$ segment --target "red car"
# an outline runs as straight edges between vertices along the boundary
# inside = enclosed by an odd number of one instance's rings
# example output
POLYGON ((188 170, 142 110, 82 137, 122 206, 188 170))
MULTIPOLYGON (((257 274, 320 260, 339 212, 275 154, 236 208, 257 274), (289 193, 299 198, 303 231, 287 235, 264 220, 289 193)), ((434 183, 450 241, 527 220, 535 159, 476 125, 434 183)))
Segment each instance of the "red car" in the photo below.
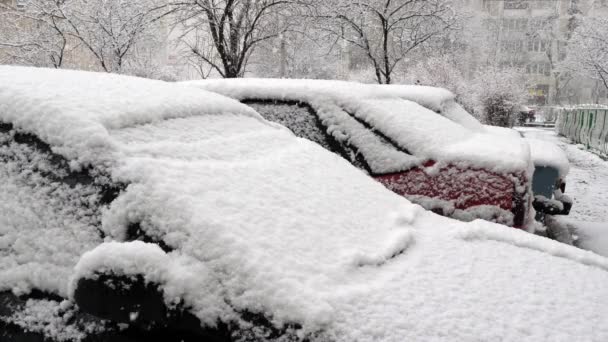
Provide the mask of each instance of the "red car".
POLYGON ((332 81, 259 79, 193 81, 186 84, 222 94, 239 100, 255 109, 266 119, 289 128, 296 136, 311 140, 346 159, 393 191, 428 209, 444 215, 467 221, 479 218, 525 229, 532 219, 531 210, 531 176, 533 169, 528 145, 522 140, 488 134, 476 126, 482 126, 457 104, 449 91, 435 88, 411 86, 386 87, 347 82, 332 81))

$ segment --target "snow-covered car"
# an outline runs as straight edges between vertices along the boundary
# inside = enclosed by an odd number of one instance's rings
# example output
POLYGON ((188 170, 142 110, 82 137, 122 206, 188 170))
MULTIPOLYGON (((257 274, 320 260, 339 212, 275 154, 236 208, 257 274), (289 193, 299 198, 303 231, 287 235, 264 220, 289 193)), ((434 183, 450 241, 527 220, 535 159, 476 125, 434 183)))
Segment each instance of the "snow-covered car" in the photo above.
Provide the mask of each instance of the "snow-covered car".
MULTIPOLYGON (((573 205, 573 200, 565 194, 566 188, 566 180, 570 167, 569 161, 564 151, 554 143, 537 139, 525 137, 526 128, 521 127, 517 130, 505 128, 489 126, 485 126, 484 129, 494 134, 501 135, 514 140, 519 140, 523 139, 530 145, 531 157, 535 167, 533 177, 532 185, 534 195, 533 206, 536 212, 536 219, 545 225, 549 219, 550 222, 553 215, 568 215, 573 205)), ((572 238, 567 234, 549 231, 549 234, 553 234, 557 236, 552 236, 560 241, 572 244, 572 238)))
POLYGON ((389 342, 434 340, 573 341, 608 340, 608 260, 603 257, 514 229, 481 220, 467 223, 436 215, 384 188, 341 158, 275 124, 266 121, 252 109, 233 100, 190 87, 116 75, 0 66, 0 317, 1 341, 92 341, 153 340, 172 341, 234 341, 389 342))
POLYGON ((534 218, 531 214, 531 192, 532 168, 528 146, 523 140, 514 141, 488 134, 483 130, 483 126, 454 101, 454 95, 444 89, 416 86, 378 86, 349 82, 313 80, 255 79, 190 81, 185 84, 237 99, 259 112, 265 119, 285 125, 299 137, 308 139, 341 156, 390 189, 427 209, 451 217, 466 221, 480 218, 520 228, 530 228, 534 218))

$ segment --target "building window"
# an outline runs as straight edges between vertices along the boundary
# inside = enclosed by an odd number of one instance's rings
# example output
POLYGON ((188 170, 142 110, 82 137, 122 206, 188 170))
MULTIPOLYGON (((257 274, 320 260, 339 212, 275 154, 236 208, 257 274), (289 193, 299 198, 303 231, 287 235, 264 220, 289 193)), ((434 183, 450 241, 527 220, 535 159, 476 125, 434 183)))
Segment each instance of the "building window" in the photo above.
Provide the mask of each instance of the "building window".
POLYGON ((524 48, 524 42, 521 40, 505 40, 501 42, 501 50, 505 52, 519 52, 523 50, 524 48))
POLYGON ((509 10, 520 10, 527 9, 529 5, 527 0, 505 0, 504 3, 504 9, 509 10))
POLYGON ((551 65, 550 63, 542 62, 538 62, 536 63, 531 63, 526 66, 526 73, 530 75, 539 75, 550 76, 552 70, 551 65))
POLYGON ((27 0, 15 0, 15 4, 17 8, 21 9, 25 7, 27 4, 27 0))
POLYGON ((566 58, 567 54, 566 55, 567 49, 567 41, 558 41, 558 59, 559 61, 563 61, 566 58))
POLYGON ((550 41, 542 40, 529 40, 527 43, 527 48, 528 52, 543 52, 547 51, 550 47, 550 41))
POLYGON ((532 8, 535 9, 551 9, 556 7, 557 3, 555 0, 542 0, 538 1, 532 1, 532 8))
POLYGON ((549 85, 545 84, 539 84, 534 87, 530 89, 529 90, 529 94, 531 95, 531 99, 533 103, 541 105, 547 104, 548 94, 549 96, 549 85))
POLYGON ((516 19, 508 18, 510 19, 503 19, 503 29, 506 31, 526 31, 528 27, 528 19, 524 18, 516 19))

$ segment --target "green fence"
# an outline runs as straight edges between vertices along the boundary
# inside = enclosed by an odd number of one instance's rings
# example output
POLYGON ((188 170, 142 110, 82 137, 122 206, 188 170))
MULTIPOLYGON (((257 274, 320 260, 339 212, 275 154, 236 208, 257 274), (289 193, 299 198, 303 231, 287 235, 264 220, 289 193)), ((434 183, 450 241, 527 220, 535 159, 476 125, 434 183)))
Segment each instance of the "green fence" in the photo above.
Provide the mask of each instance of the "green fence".
POLYGON ((593 149, 603 154, 608 155, 608 108, 585 108, 562 109, 559 114, 556 126, 558 133, 569 138, 577 143, 585 145, 588 149, 593 149))

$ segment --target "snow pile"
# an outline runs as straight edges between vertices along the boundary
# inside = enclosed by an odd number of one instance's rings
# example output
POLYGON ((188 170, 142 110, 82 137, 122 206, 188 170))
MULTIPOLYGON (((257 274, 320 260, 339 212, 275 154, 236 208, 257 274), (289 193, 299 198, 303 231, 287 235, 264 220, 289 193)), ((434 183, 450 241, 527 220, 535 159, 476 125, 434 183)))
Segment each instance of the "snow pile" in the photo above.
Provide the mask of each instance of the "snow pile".
MULTIPOLYGON (((503 236, 504 228, 479 221, 468 224, 454 224, 446 220, 428 217, 419 219, 417 226, 426 228, 416 230, 416 247, 409 249, 407 253, 378 268, 361 270, 335 289, 337 294, 330 299, 336 311, 333 328, 327 331, 328 339, 343 341, 478 340, 538 341, 543 340, 604 340, 608 335, 608 328, 599 321, 606 321, 604 303, 606 294, 602 283, 606 281, 606 271, 594 266, 587 266, 565 258, 550 257, 546 252, 561 249, 554 246, 546 246, 543 239, 517 230, 507 230, 503 236), (508 242, 499 242, 492 239, 461 240, 456 238, 463 229, 474 229, 479 226, 479 236, 498 234, 502 237, 512 235, 518 239, 530 238, 535 249, 517 247, 508 242), (454 229, 454 233, 438 234, 444 229, 454 229), (434 230, 426 224, 437 225, 434 230)), ((581 252, 571 247, 564 247, 570 255, 580 257, 581 252)))
MULTIPOLYGON (((483 221, 465 223, 433 215, 388 190, 338 156, 309 141, 295 138, 289 131, 267 124, 245 109, 233 114, 192 116, 105 128, 104 135, 114 149, 108 170, 113 181, 130 185, 103 213, 101 226, 110 239, 123 240, 130 225, 136 223, 149 235, 161 240, 176 251, 167 255, 155 247, 136 242, 123 245, 108 243, 83 256, 75 275, 94 276, 94 270, 104 269, 127 273, 136 272, 164 284, 164 292, 184 299, 184 303, 209 320, 218 316, 244 328, 252 325, 239 315, 245 312, 262 315, 277 327, 294 326, 299 340, 348 342, 430 340, 607 340, 608 332, 608 272, 596 266, 605 262, 573 249, 556 251, 541 238, 483 221), (483 238, 463 239, 460 232, 471 230, 483 238), (519 239, 526 239, 525 248, 517 246, 519 239)), ((44 104, 37 104, 32 111, 22 111, 2 97, 2 106, 23 116, 22 122, 32 122, 44 113, 44 104)), ((71 133, 52 136, 52 144, 63 146, 74 136, 81 136, 90 126, 74 125, 71 133)), ((70 117, 58 115, 48 119, 59 125, 70 126, 70 117)), ((109 117, 127 115, 119 107, 109 117)), ((269 336, 260 334, 248 339, 264 341, 269 336)), ((57 249, 54 238, 45 241, 57 249)), ((66 95, 53 101, 67 101, 66 95)))
POLYGON ((554 218, 555 222, 565 228, 577 237, 576 245, 581 248, 588 250, 608 258, 608 225, 604 222, 591 222, 574 219, 570 217, 555 216, 554 218))
POLYGON ((604 222, 586 222, 564 219, 564 221, 569 222, 574 228, 574 232, 578 237, 578 246, 584 249, 592 251, 603 256, 608 257, 608 225, 604 222))
POLYGON ((608 259, 591 252, 581 251, 573 247, 552 240, 546 239, 539 240, 537 237, 531 234, 519 234, 514 230, 509 230, 505 231, 499 227, 490 227, 479 224, 452 232, 457 237, 469 241, 477 240, 490 241, 494 241, 542 252, 558 257, 578 262, 582 264, 593 266, 608 271, 608 259))

